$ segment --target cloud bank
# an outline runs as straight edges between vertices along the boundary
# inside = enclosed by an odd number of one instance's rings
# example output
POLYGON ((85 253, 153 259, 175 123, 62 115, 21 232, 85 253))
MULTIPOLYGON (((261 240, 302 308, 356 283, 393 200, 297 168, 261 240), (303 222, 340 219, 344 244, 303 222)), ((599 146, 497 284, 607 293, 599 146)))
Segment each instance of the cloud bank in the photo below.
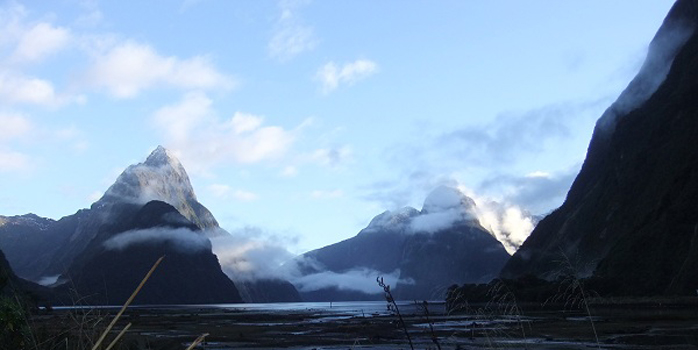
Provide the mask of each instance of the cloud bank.
POLYGON ((414 284, 413 280, 400 280, 400 269, 387 274, 379 271, 366 268, 356 268, 340 273, 329 271, 324 271, 295 278, 291 280, 292 282, 300 292, 309 292, 327 288, 336 288, 340 290, 345 290, 362 292, 368 294, 375 294, 383 292, 377 285, 376 277, 383 277, 386 284, 393 286, 399 284, 414 284))
POLYGON ((293 239, 271 234, 257 227, 248 226, 233 231, 228 235, 222 235, 211 239, 214 254, 217 255, 223 271, 234 281, 238 280, 251 281, 259 279, 277 279, 287 280, 297 272, 282 268, 283 264, 292 259, 294 255, 288 251, 287 247, 294 244, 293 239))
POLYGON ((186 228, 169 228, 157 227, 155 228, 143 229, 127 231, 116 235, 105 241, 103 245, 106 249, 111 250, 121 251, 132 245, 169 243, 177 250, 184 253, 195 253, 203 250, 207 250, 211 249, 211 243, 207 237, 200 233, 198 233, 186 228))
POLYGON ((287 153, 296 140, 296 135, 304 124, 300 124, 296 129, 289 130, 282 127, 265 125, 264 117, 236 111, 232 117, 226 119, 218 117, 212 107, 212 100, 202 92, 192 92, 186 94, 179 102, 158 109, 151 117, 152 125, 162 133, 169 148, 174 150, 193 172, 205 172, 215 164, 236 163, 250 164, 279 158, 287 153))

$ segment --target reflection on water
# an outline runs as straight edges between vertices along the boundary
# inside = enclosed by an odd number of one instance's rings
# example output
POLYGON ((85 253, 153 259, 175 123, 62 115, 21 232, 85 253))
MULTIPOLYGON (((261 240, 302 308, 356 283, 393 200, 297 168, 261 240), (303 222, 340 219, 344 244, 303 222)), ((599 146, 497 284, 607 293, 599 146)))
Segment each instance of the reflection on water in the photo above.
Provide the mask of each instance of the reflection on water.
MULTIPOLYGON (((159 308, 172 309, 217 309, 235 312, 282 312, 329 313, 353 316, 364 316, 364 317, 390 314, 385 301, 360 301, 358 302, 297 302, 275 303, 209 304, 201 305, 148 305, 132 306, 135 308, 150 308, 155 309, 159 308)), ((398 301, 397 303, 402 313, 408 314, 419 313, 422 302, 417 303, 413 301, 398 301)), ((429 308, 430 312, 438 313, 443 312, 445 306, 443 302, 429 302, 429 308)))
MULTIPOLYGON (((241 303, 219 304, 185 304, 163 305, 131 305, 131 309, 173 309, 185 311, 189 309, 193 310, 202 309, 218 309, 223 311, 238 312, 272 313, 279 312, 329 313, 352 316, 377 316, 390 314, 385 301, 360 301, 356 302, 293 302, 271 303, 241 303)), ((408 301, 397 301, 401 313, 406 314, 421 313, 422 302, 408 301)), ((121 305, 102 305, 100 306, 55 306, 55 310, 78 309, 108 309, 121 308, 121 305)), ((444 302, 438 301, 433 301, 428 304, 430 313, 443 313, 445 306, 444 302)))

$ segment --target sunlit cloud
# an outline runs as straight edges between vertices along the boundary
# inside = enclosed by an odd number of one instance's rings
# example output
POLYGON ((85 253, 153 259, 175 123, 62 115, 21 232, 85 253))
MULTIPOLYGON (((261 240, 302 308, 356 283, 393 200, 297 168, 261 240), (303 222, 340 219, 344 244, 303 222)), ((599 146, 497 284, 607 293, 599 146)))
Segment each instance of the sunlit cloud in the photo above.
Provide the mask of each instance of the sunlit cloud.
POLYGON ((264 125, 264 117, 238 112, 228 119, 218 118, 212 107, 213 101, 201 92, 187 93, 178 103, 162 107, 153 114, 152 120, 155 127, 161 131, 169 148, 174 150, 187 166, 194 171, 205 171, 211 167, 227 163, 254 163, 281 158, 288 152, 296 138, 296 130, 288 130, 281 127, 264 125))
POLYGON ((322 93, 327 94, 337 89, 341 85, 351 85, 374 74, 378 71, 378 65, 373 61, 364 59, 360 59, 353 62, 347 63, 340 66, 333 62, 329 62, 316 71, 315 79, 320 82, 322 93))
POLYGON ((133 98, 144 90, 155 87, 170 87, 189 90, 194 89, 212 90, 233 88, 236 84, 235 79, 218 71, 214 66, 209 57, 203 56, 196 56, 186 59, 182 59, 175 56, 163 56, 157 52, 149 45, 129 40, 117 44, 94 56, 92 66, 87 70, 86 79, 90 85, 104 88, 113 96, 117 98, 133 98))

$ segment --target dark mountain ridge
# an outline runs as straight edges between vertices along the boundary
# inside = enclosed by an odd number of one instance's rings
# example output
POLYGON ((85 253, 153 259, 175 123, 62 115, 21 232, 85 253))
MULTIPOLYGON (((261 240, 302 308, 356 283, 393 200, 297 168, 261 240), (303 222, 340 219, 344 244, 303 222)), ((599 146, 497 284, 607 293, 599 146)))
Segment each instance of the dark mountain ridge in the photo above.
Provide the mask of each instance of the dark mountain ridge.
POLYGON ((404 300, 442 300, 449 285, 463 283, 485 283, 493 279, 509 257, 502 244, 480 225, 474 213, 474 201, 453 188, 439 187, 428 196, 421 211, 408 207, 396 212, 387 211, 375 217, 367 227, 351 238, 307 253, 298 259, 304 276, 299 279, 301 286, 297 285, 304 299, 310 301, 366 300, 381 300, 382 292, 375 283, 375 277, 390 275, 398 277, 393 289, 395 297, 404 300), (301 284, 315 275, 320 278, 329 272, 334 275, 359 274, 366 285, 370 286, 369 291, 333 286, 311 289, 301 284))
POLYGON ((625 295, 694 294, 698 283, 698 155, 696 140, 698 130, 698 36, 695 32, 698 21, 698 3, 680 0, 675 3, 651 44, 647 59, 639 74, 597 123, 583 167, 573 184, 563 205, 541 221, 526 241, 502 270, 501 276, 507 278, 521 277, 529 274, 549 279, 556 279, 562 269, 560 263, 564 258, 573 263, 580 277, 592 277, 604 281, 609 293, 625 295))

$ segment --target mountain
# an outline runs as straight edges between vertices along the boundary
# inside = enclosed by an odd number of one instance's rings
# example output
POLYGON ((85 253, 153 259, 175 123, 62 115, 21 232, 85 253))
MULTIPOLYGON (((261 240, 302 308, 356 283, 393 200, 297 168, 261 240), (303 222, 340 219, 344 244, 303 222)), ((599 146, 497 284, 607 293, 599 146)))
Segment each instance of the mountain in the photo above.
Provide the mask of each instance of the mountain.
POLYGON ((155 261, 161 256, 166 257, 133 302, 140 304, 222 303, 242 301, 235 284, 223 273, 216 257, 211 251, 210 242, 199 226, 188 220, 172 206, 162 201, 153 200, 142 206, 128 203, 114 205, 114 220, 100 227, 95 237, 61 277, 72 281, 58 287, 59 291, 73 289, 80 295, 93 296, 94 303, 119 304, 126 300, 155 261))
POLYGON ((638 74, 598 121, 583 165, 562 206, 541 221, 526 241, 502 270, 501 277, 512 278, 533 275, 553 280, 564 270, 572 269, 581 277, 592 277, 611 294, 626 295, 694 294, 698 283, 698 158, 696 139, 698 132, 698 38, 695 30, 698 25, 698 3, 688 0, 677 0, 650 45, 646 60, 638 74))
MULTIPOLYGON (((129 166, 117 179, 115 183, 108 189, 100 200, 94 204, 98 206, 104 206, 112 203, 129 202, 143 204, 153 200, 158 200, 170 203, 187 219, 202 229, 219 229, 218 223, 209 210, 198 202, 186 171, 178 159, 162 146, 158 146, 143 163, 129 166)), ((215 234, 219 230, 210 230, 215 234)))
POLYGON ((304 299, 309 301, 374 300, 382 298, 382 293, 375 281, 377 276, 385 276, 387 281, 391 281, 395 297, 401 299, 442 299, 447 288, 453 284, 466 283, 485 283, 493 279, 509 257, 502 244, 480 225, 474 213, 475 203, 455 188, 441 186, 433 191, 426 199, 421 211, 408 207, 396 212, 387 211, 377 216, 356 236, 346 240, 305 254, 295 261, 299 266, 302 276, 294 281, 304 299))
MULTIPOLYGON (((32 214, 0 218, 0 248, 7 252, 9 263, 20 277, 52 286, 64 295, 72 288, 82 295, 92 295, 92 302, 118 304, 124 301, 156 260, 163 255, 167 256, 134 302, 143 304, 152 303, 214 303, 242 301, 239 290, 223 272, 217 258, 212 252, 209 237, 229 235, 225 230, 221 229, 213 215, 198 201, 184 168, 173 154, 159 146, 141 163, 129 166, 92 206, 57 220, 42 218, 32 214)), ((245 284, 247 301, 275 301, 276 290, 281 299, 289 299, 289 287, 280 282, 277 286, 261 280, 260 288, 253 281, 245 284)))

